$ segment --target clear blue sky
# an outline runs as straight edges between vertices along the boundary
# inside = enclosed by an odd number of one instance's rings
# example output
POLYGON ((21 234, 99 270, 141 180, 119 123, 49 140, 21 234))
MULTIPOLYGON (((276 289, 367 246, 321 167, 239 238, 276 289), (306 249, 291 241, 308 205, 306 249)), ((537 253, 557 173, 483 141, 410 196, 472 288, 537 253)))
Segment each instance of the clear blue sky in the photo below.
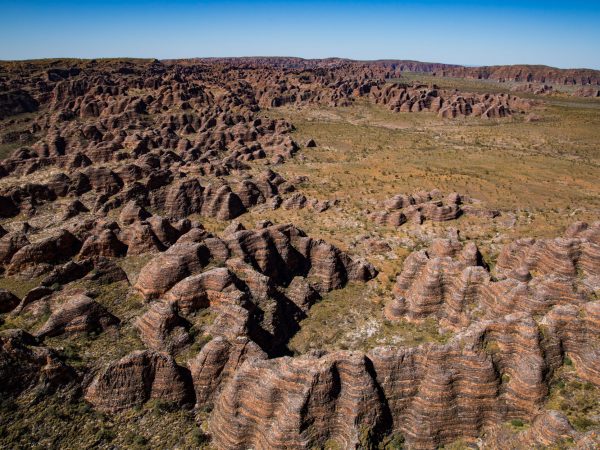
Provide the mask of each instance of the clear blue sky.
POLYGON ((24 59, 48 57, 79 57, 84 58, 125 56, 166 58, 273 55, 313 58, 335 56, 362 59, 390 58, 477 65, 529 63, 566 67, 586 67, 600 69, 600 0, 523 1, 388 1, 378 0, 328 1, 203 1, 181 0, 164 1, 116 0, 94 1, 56 0, 52 1, 0 0, 0 59, 24 59))

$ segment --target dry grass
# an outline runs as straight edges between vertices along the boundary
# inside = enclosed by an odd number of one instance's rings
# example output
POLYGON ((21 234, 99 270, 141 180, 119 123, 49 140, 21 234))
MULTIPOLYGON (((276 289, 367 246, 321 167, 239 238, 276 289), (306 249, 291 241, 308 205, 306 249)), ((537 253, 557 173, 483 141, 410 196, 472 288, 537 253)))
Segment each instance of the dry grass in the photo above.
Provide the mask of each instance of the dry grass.
POLYGON ((519 118, 495 121, 468 118, 455 121, 442 120, 429 113, 409 114, 395 113, 365 102, 358 102, 354 107, 332 109, 324 119, 319 110, 273 110, 290 118, 297 126, 297 140, 302 141, 308 137, 315 137, 320 147, 303 151, 300 157, 279 168, 284 176, 304 175, 309 177, 311 185, 304 190, 317 197, 325 195, 346 200, 353 206, 359 207, 369 200, 380 200, 396 193, 436 188, 446 191, 458 191, 487 202, 489 206, 502 209, 540 209, 565 208, 569 206, 600 207, 600 187, 596 181, 599 171, 600 155, 596 144, 600 135, 600 111, 550 106, 540 112, 545 120, 528 124, 519 118))
MULTIPOLYGON (((241 218, 245 226, 252 226, 257 220, 269 219, 276 223, 292 222, 312 236, 324 239, 355 255, 367 258, 381 271, 379 277, 363 289, 351 287, 328 295, 323 302, 315 306, 290 344, 293 351, 304 352, 311 348, 366 348, 387 343, 415 345, 424 340, 441 340, 434 327, 418 330, 405 325, 387 324, 381 317, 382 304, 390 298, 393 282, 407 254, 428 244, 433 238, 446 235, 449 228, 457 228, 464 239, 475 240, 491 265, 503 243, 522 236, 547 237, 560 235, 568 225, 577 220, 595 221, 600 217, 600 150, 597 144, 600 140, 600 103, 585 99, 547 98, 534 110, 542 119, 538 122, 526 122, 521 115, 499 120, 472 118, 446 120, 429 113, 395 113, 361 99, 348 108, 311 107, 307 108, 286 107, 269 110, 264 115, 285 118, 296 125, 295 140, 301 143, 313 137, 319 145, 315 148, 303 148, 294 159, 274 169, 290 180, 303 175, 309 180, 295 185, 309 198, 339 200, 339 206, 320 214, 310 210, 272 210, 257 208, 241 218), (396 194, 437 188, 446 193, 456 191, 480 200, 489 208, 501 210, 502 215, 494 220, 466 217, 446 223, 426 223, 417 227, 407 224, 397 229, 378 226, 369 219, 368 213, 381 208, 380 202, 396 194), (391 251, 374 251, 365 243, 370 240, 383 240, 391 246, 391 251)), ((424 80, 472 91, 485 90, 507 91, 508 86, 473 80, 424 80)))
POLYGON ((294 353, 300 354, 319 349, 332 350, 349 349, 366 351, 377 346, 388 345, 414 346, 427 342, 445 342, 450 336, 438 333, 436 320, 429 320, 422 324, 415 324, 402 321, 392 322, 383 319, 383 298, 379 296, 380 292, 371 285, 351 283, 343 289, 333 291, 325 295, 322 300, 311 308, 307 318, 300 323, 301 329, 291 340, 288 346, 294 353))

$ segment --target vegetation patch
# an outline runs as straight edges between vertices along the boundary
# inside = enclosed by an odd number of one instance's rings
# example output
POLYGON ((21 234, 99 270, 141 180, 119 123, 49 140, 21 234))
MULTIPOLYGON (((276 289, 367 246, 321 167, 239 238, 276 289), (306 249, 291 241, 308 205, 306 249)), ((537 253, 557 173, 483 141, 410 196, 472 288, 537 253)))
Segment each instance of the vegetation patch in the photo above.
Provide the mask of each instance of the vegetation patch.
POLYGON ((578 431, 587 431, 600 425, 600 389, 589 382, 582 380, 578 377, 571 361, 568 365, 566 360, 564 366, 556 372, 550 387, 550 392, 545 406, 547 409, 558 410, 565 414, 574 428, 578 431))

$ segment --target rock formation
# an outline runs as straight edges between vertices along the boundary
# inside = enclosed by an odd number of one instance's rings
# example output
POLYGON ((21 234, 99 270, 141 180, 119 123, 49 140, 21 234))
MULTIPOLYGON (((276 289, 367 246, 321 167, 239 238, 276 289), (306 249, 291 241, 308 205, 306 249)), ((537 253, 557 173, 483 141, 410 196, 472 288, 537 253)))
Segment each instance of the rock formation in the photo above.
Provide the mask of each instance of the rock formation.
POLYGON ((141 339, 149 349, 171 353, 181 348, 190 342, 191 338, 187 333, 186 328, 189 328, 186 323, 177 313, 177 308, 175 303, 161 302, 154 302, 148 311, 137 320, 136 325, 139 331, 141 339))
POLYGON ((87 400, 100 410, 117 411, 145 403, 150 400, 155 399, 180 405, 193 400, 193 394, 189 372, 176 364, 172 357, 165 354, 151 351, 136 351, 113 363, 104 368, 94 379, 88 388, 85 396, 87 400))
POLYGON ((500 251, 494 271, 495 281, 489 271, 482 265, 481 256, 473 242, 463 246, 459 241, 445 240, 435 241, 428 250, 422 250, 409 255, 394 287, 395 297, 386 307, 386 316, 392 320, 402 318, 418 320, 433 316, 439 320, 442 327, 458 330, 468 325, 477 317, 487 317, 492 318, 509 314, 517 309, 532 314, 544 314, 557 305, 582 306, 600 285, 599 259, 600 249, 596 223, 591 227, 584 225, 579 229, 571 229, 566 232, 577 237, 535 240, 531 239, 521 239, 507 245, 500 251))
POLYGON ((194 385, 197 407, 204 407, 212 404, 213 400, 220 392, 220 387, 226 384, 246 360, 267 359, 267 355, 252 341, 243 337, 237 338, 232 342, 222 337, 216 337, 206 344, 190 363, 190 370, 194 385))
POLYGON ((63 363, 55 351, 39 345, 35 338, 23 330, 17 329, 0 331, 0 391, 7 395, 18 393, 38 384, 54 388, 61 386, 73 380, 76 375, 70 367, 63 363))
POLYGON ((92 299, 84 295, 80 295, 72 298, 57 308, 42 327, 36 334, 39 339, 48 336, 53 336, 65 333, 100 331, 111 325, 118 324, 119 320, 100 305, 92 299))
MULTIPOLYGON (((366 354, 351 352, 306 355, 302 357, 247 361, 236 373, 217 400, 210 425, 216 444, 223 448, 287 448, 291 446, 305 449, 331 440, 343 447, 360 446, 367 435, 376 441, 391 431, 402 432, 411 448, 430 448, 462 438, 476 438, 484 427, 513 418, 526 417, 536 414, 547 393, 550 375, 562 362, 564 344, 569 342, 554 328, 544 332, 527 313, 517 313, 498 320, 474 324, 447 344, 426 344, 413 349, 380 347, 366 354)), ((589 328, 576 333, 588 345, 595 341, 589 328)), ((588 367, 598 369, 597 358, 591 366, 582 365, 581 376, 589 377, 588 367)), ((598 321, 591 320, 589 324, 596 333, 598 321)))
POLYGON ((437 113, 438 117, 449 118, 455 118, 459 116, 476 116, 490 119, 507 117, 515 113, 527 111, 533 106, 531 101, 507 94, 475 94, 453 91, 440 90, 437 86, 396 84, 385 85, 383 88, 375 87, 370 90, 370 95, 375 103, 385 105, 394 112, 418 112, 425 111, 437 113))
MULTIPOLYGON (((336 221, 347 205, 345 198, 311 198, 308 178, 283 166, 291 159, 328 151, 328 140, 317 133, 310 139, 286 120, 268 118, 293 108, 350 106, 359 99, 396 112, 430 112, 457 125, 478 123, 461 117, 502 118, 528 112, 525 120, 535 121, 535 104, 526 94, 548 95, 561 85, 577 85, 576 95, 597 96, 598 72, 525 66, 475 68, 405 61, 304 60, 295 58, 218 58, 175 61, 125 60, 50 60, 0 64, 0 145, 8 151, 0 163, 0 326, 0 387, 3 409, 0 446, 22 445, 3 440, 33 430, 11 424, 24 420, 26 408, 51 414, 53 404, 76 406, 83 421, 101 420, 89 408, 109 414, 124 412, 114 424, 149 418, 142 406, 153 400, 169 421, 175 412, 193 416, 218 449, 377 448, 400 436, 408 448, 436 448, 459 440, 484 446, 525 448, 573 443, 582 448, 595 448, 598 430, 576 431, 565 416, 547 409, 546 401, 565 370, 591 393, 600 388, 600 223, 573 223, 562 237, 537 239, 496 236, 484 242, 481 250, 499 252, 497 259, 485 260, 474 241, 455 236, 441 240, 435 229, 466 215, 475 219, 454 222, 501 225, 500 213, 463 194, 420 191, 396 195, 368 212, 373 222, 358 239, 335 246, 280 219, 329 211, 318 218, 336 221), (377 325, 392 335, 432 324, 443 337, 417 345, 364 346, 367 350, 314 351, 295 355, 292 340, 308 321, 320 318, 330 328, 329 308, 356 301, 376 312, 377 325), (461 92, 429 85, 392 82, 408 70, 447 76, 517 82, 519 87, 509 94, 461 92), (531 425, 517 435, 503 426, 514 419, 531 425), (391 286, 390 268, 400 271, 384 308, 377 309, 391 286), (354 255, 361 254, 382 265, 383 278, 372 264, 354 255), (417 248, 400 264, 404 247, 417 248), (439 225, 420 227, 426 220, 439 225)), ((350 332, 372 333, 371 323, 350 332)), ((92 445, 103 446, 101 429, 92 445)), ((41 439, 35 445, 59 445, 41 439)))
POLYGON ((399 194, 383 202, 383 210, 371 214, 372 220, 381 225, 398 227, 409 221, 413 223, 420 224, 428 220, 436 222, 442 222, 456 219, 463 214, 488 218, 499 216, 499 212, 478 206, 478 201, 456 193, 450 193, 444 198, 439 190, 434 190, 430 192, 423 191, 411 194, 399 194))

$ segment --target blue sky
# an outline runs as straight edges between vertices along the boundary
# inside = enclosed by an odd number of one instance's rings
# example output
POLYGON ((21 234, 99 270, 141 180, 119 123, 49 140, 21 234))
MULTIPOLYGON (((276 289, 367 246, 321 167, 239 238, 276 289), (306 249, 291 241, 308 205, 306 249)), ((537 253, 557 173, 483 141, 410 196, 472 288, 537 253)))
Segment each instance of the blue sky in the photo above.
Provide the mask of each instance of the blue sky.
POLYGON ((336 56, 358 59, 394 58, 474 65, 510 64, 545 64, 560 67, 586 67, 600 69, 600 0, 536 1, 402 1, 362 0, 340 1, 201 1, 183 0, 161 1, 121 0, 90 1, 56 0, 52 1, 0 0, 0 59, 25 59, 47 57, 114 57, 119 56, 169 58, 212 56, 235 56, 274 55, 312 58, 336 56))

